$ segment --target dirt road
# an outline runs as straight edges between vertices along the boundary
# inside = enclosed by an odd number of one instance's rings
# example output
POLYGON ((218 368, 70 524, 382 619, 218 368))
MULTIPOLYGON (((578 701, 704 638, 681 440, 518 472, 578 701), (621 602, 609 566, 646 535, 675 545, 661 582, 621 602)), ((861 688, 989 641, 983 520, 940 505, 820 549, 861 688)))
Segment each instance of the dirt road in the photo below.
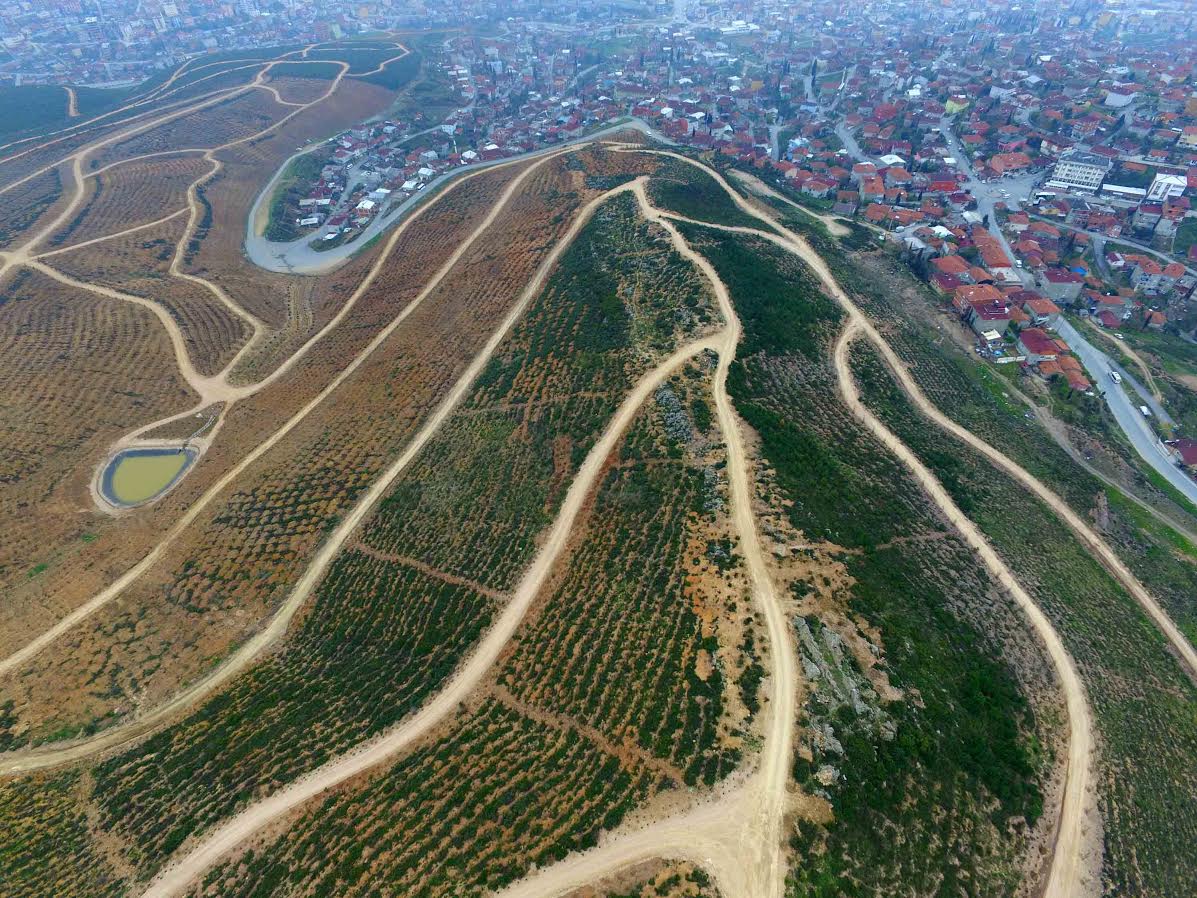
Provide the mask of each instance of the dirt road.
POLYGON ((1100 852, 1100 846, 1092 845, 1084 823, 1096 811, 1089 785, 1093 746, 1092 720, 1084 689, 1074 663, 1053 626, 975 525, 958 507, 938 480, 919 458, 863 404, 851 372, 849 353, 854 340, 864 335, 865 328, 860 318, 850 317, 835 350, 835 365, 841 398, 854 415, 904 464, 951 525, 965 538, 996 582, 1013 597, 1046 649, 1064 695, 1068 722, 1068 744, 1063 795, 1058 817, 1055 846, 1043 898, 1070 898, 1090 894, 1096 882, 1083 871, 1100 852))

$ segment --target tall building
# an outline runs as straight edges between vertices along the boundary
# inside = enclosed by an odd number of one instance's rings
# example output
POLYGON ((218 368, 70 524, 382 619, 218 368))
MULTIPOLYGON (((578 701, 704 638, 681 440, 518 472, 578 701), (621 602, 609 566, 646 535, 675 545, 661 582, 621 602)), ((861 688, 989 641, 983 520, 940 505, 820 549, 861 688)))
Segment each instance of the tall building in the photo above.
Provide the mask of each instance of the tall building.
POLYGON ((1094 154, 1075 150, 1067 153, 1058 160, 1053 170, 1051 178, 1045 186, 1093 192, 1098 191, 1111 166, 1110 161, 1104 157, 1094 154))

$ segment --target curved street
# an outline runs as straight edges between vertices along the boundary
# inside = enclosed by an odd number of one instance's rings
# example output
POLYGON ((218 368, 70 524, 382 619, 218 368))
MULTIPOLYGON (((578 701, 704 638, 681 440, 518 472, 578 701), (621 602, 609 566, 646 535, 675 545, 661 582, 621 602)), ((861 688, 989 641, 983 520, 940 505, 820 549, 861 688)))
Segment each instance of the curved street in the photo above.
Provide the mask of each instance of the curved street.
POLYGON ((1079 357, 1102 393, 1119 426, 1140 457, 1197 506, 1197 483, 1175 465, 1147 420, 1139 409, 1139 402, 1129 396, 1124 385, 1114 384, 1109 375, 1112 366, 1127 381, 1129 374, 1093 345, 1069 322, 1061 317, 1057 331, 1079 357))
POLYGON ((630 129, 638 130, 665 144, 673 144, 640 119, 634 118, 605 126, 598 130, 530 152, 463 166, 446 171, 432 180, 422 189, 370 223, 356 240, 329 250, 317 251, 309 245, 314 239, 309 235, 287 242, 272 241, 256 233, 255 225, 261 205, 270 200, 276 183, 293 160, 318 148, 323 142, 305 147, 285 160, 251 206, 246 223, 245 252, 250 261, 262 268, 279 273, 314 275, 326 273, 336 268, 363 248, 373 239, 404 219, 405 215, 434 195, 443 184, 464 174, 558 151, 564 147, 591 141, 630 129))

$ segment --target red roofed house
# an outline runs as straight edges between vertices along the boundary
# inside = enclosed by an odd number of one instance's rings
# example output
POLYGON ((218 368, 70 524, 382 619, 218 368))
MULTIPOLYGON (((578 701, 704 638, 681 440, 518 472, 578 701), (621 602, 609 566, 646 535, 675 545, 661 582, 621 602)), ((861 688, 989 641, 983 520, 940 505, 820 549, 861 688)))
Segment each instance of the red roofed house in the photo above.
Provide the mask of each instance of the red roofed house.
POLYGON ((1022 307, 1030 318, 1032 324, 1038 327, 1046 327, 1054 330, 1059 320, 1061 310, 1054 302, 1045 298, 1032 298, 1023 302, 1022 307))
POLYGON ((1075 272, 1062 268, 1048 268, 1043 273, 1042 291, 1051 299, 1058 303, 1065 303, 1070 304, 1079 296, 1083 283, 1083 278, 1075 272))
POLYGON ((1031 364, 1037 364, 1042 361, 1054 361, 1060 356, 1060 349, 1056 342, 1042 329, 1032 327, 1023 329, 1020 333, 1018 339, 1018 346, 1031 364))
POLYGON ((974 332, 982 336, 988 332, 995 331, 1000 334, 1005 332, 1011 323, 1010 308, 1003 300, 988 302, 972 302, 965 313, 964 318, 974 332))
POLYGON ((955 276, 967 284, 973 281, 968 263, 960 256, 954 254, 934 258, 931 263, 932 267, 938 272, 955 276))
POLYGON ((991 285, 968 285, 956 288, 953 294, 953 307, 964 317, 969 313, 970 307, 976 304, 984 305, 1003 302, 1004 298, 1002 293, 996 288, 991 285))

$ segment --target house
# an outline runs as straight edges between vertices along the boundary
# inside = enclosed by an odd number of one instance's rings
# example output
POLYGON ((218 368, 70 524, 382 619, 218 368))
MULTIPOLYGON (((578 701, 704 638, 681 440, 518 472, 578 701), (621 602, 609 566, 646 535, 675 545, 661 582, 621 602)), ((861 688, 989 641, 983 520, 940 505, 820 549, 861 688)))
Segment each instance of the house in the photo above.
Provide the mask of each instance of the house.
POLYGON ((1006 302, 1002 300, 987 302, 974 302, 969 304, 964 316, 965 321, 975 333, 989 341, 986 335, 992 333, 1003 334, 1008 328, 1011 322, 1010 309, 1006 302))
POLYGON ((1036 327, 1045 327, 1054 330, 1058 323, 1061 311, 1059 307, 1049 299, 1043 298, 1029 298, 1022 303, 1022 309, 1029 317, 1031 324, 1036 327))
POLYGON ((953 306, 964 318, 969 312, 970 307, 976 304, 984 305, 1004 302, 1004 296, 997 288, 991 285, 962 285, 953 291, 953 306))
POLYGON ((1146 327, 1155 330, 1162 330, 1167 323, 1167 317, 1163 311, 1151 310, 1144 315, 1144 322, 1146 327))
POLYGON ((1037 364, 1044 361, 1054 361, 1062 354, 1058 342, 1053 339, 1042 329, 1032 327, 1023 329, 1019 334, 1017 344, 1019 349, 1031 364, 1037 364))
POLYGON ((954 254, 934 258, 930 263, 936 272, 953 276, 957 278, 963 283, 974 283, 969 264, 961 257, 954 254))
POLYGON ((1041 287, 1047 297, 1057 303, 1070 304, 1079 296, 1083 283, 1083 278, 1075 272, 1062 268, 1047 268, 1043 273, 1041 287))
MULTIPOLYGON (((1158 296, 1166 290, 1163 284, 1163 265, 1147 256, 1136 256, 1135 267, 1130 274, 1130 283, 1139 293, 1145 293, 1149 296, 1158 296)), ((1167 288, 1171 289, 1171 283, 1167 288)))
POLYGON ((819 198, 824 198, 828 196, 835 190, 837 186, 836 182, 820 177, 814 177, 807 181, 801 188, 802 193, 819 198))

